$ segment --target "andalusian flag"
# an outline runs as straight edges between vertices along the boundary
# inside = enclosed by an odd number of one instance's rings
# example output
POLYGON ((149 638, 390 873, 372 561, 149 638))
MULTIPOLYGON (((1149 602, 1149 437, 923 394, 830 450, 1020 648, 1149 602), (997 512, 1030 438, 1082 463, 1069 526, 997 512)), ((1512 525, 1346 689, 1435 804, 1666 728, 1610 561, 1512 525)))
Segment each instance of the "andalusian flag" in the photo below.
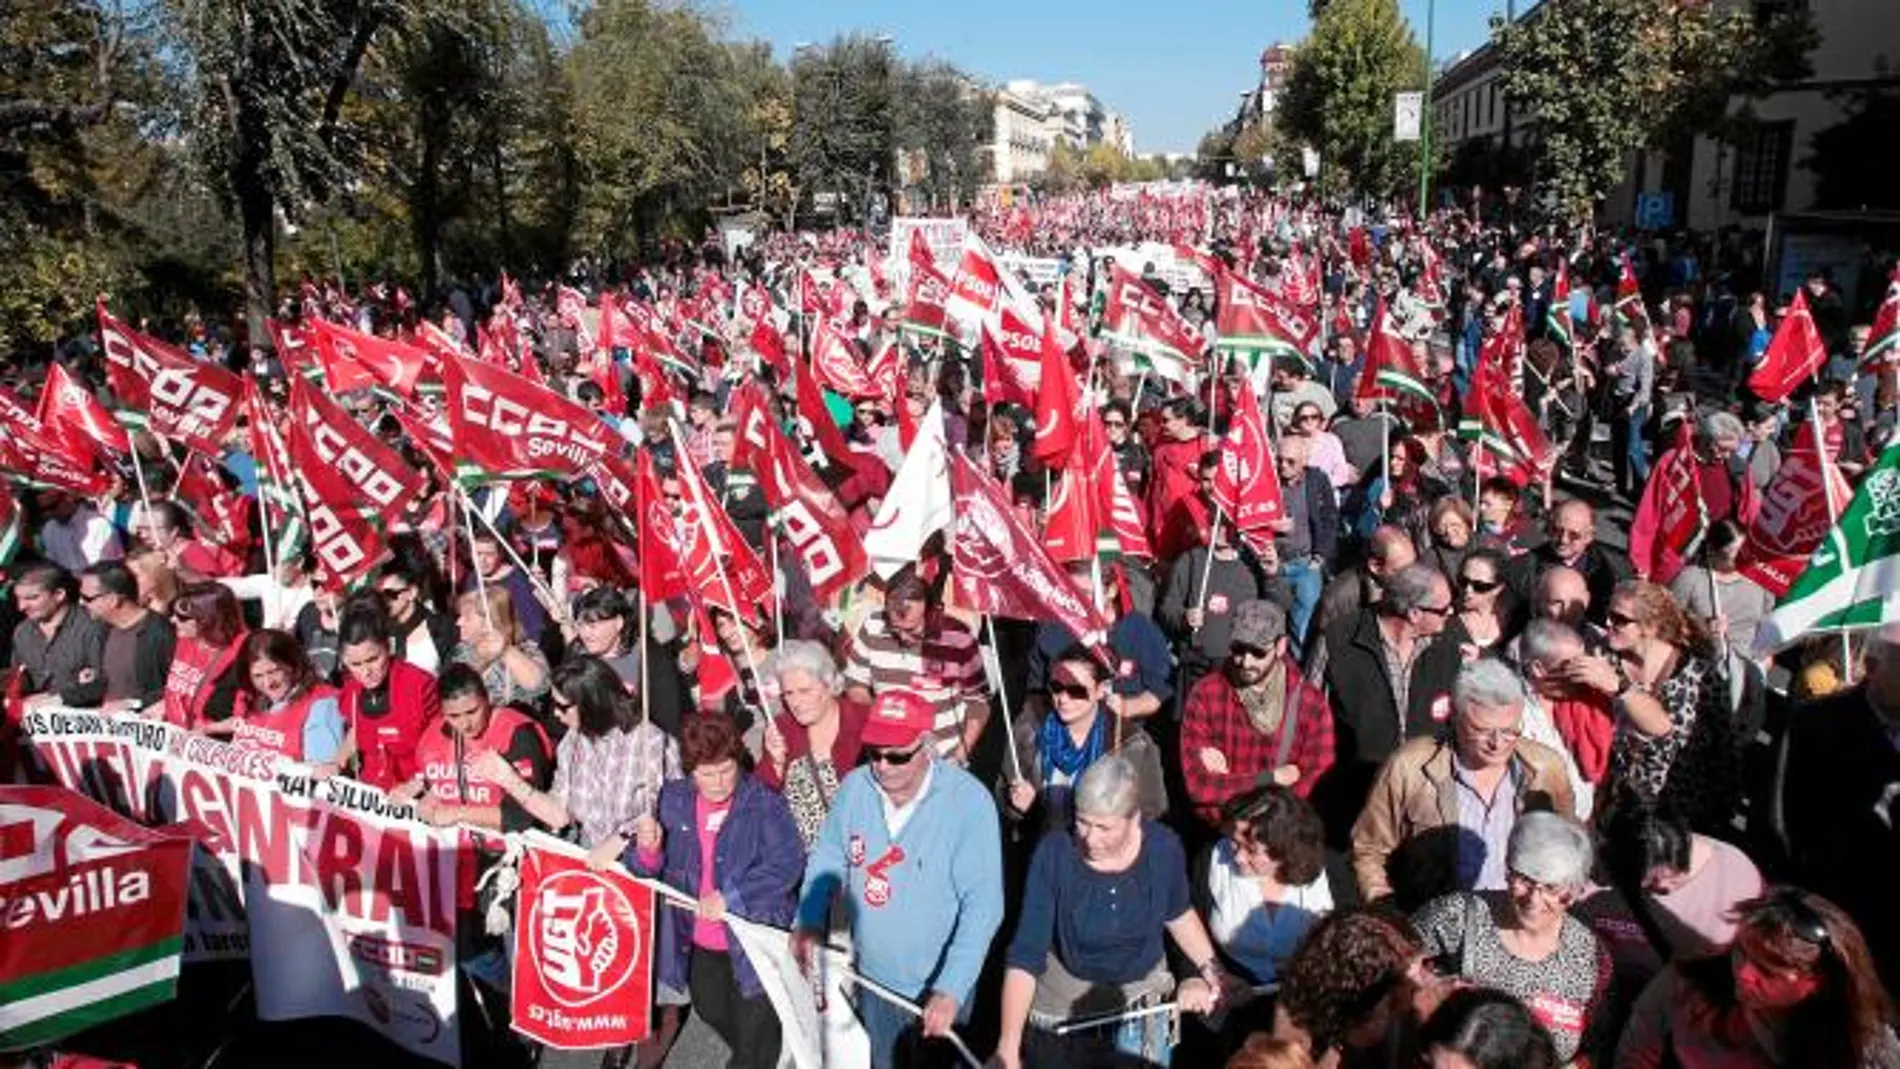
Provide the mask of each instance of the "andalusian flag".
POLYGON ((192 844, 188 836, 144 827, 71 790, 48 786, 0 786, 0 899, 6 902, 5 938, 0 940, 0 1050, 16 1051, 51 1043, 118 1018, 174 999, 183 946, 192 844))
POLYGON ((1408 394, 1436 405, 1437 398, 1425 380, 1424 374, 1414 358, 1410 344, 1398 331, 1385 304, 1381 300, 1368 334, 1365 362, 1361 380, 1370 372, 1370 378, 1377 387, 1408 394))
POLYGON ((21 547, 23 539, 23 514, 17 502, 4 483, 0 483, 0 567, 4 567, 12 562, 21 547))
POLYGON ((1634 327, 1637 323, 1647 324, 1648 317, 1638 282, 1626 251, 1621 258, 1613 312, 1618 322, 1634 327))
POLYGON ((1568 352, 1574 352, 1574 323, 1571 312, 1570 285, 1567 260, 1560 259, 1552 291, 1552 297, 1546 312, 1546 323, 1549 338, 1568 352))
POLYGON ((1844 514, 1813 552, 1806 567, 1761 626, 1756 639, 1756 652, 1772 652, 1811 635, 1873 628, 1900 619, 1900 443, 1886 449, 1874 468, 1866 474, 1844 514))

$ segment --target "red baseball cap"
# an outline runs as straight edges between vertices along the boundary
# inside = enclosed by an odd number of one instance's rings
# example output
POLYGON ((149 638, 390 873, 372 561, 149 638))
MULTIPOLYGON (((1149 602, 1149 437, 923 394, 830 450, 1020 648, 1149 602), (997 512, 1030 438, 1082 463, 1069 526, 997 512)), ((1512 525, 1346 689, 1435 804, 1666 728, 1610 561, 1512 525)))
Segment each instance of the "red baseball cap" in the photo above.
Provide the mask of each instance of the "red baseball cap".
POLYGON ((872 706, 861 736, 863 745, 878 747, 907 747, 916 741, 919 735, 931 731, 934 726, 934 710, 923 696, 910 689, 891 689, 878 694, 872 706))

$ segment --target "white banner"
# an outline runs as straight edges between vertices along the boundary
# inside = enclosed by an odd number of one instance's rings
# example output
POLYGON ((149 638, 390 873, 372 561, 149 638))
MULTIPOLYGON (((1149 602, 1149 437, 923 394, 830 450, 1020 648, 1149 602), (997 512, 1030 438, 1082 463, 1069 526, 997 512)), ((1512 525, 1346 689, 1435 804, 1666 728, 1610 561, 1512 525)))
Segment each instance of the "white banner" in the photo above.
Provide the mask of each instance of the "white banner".
POLYGON ((866 1069, 871 1065, 868 1038, 846 996, 846 971, 851 961, 845 952, 824 946, 813 956, 816 981, 805 978, 790 952, 788 931, 748 921, 728 914, 729 930, 737 937, 781 1023, 782 1043, 780 1069, 866 1069))
POLYGON ((79 710, 35 709, 21 715, 21 735, 38 766, 59 782, 149 826, 193 821, 215 863, 194 869, 186 946, 202 957, 250 957, 259 1017, 270 1020, 336 1015, 360 1020, 413 1053, 452 1065, 459 1064, 455 961, 457 831, 431 828, 415 820, 412 807, 353 780, 312 778, 307 769, 269 753, 192 734, 160 722, 79 710))
POLYGON ((999 262, 1031 286, 1038 288, 1058 282, 1062 276, 1062 262, 1054 258, 1031 257, 1002 252, 998 257, 999 262))
POLYGON ((887 263, 887 276, 892 284, 895 300, 904 300, 908 298, 909 275, 909 251, 913 233, 921 232, 926 245, 930 248, 939 270, 948 278, 955 275, 965 236, 969 231, 969 221, 963 217, 944 218, 900 216, 892 218, 887 263))

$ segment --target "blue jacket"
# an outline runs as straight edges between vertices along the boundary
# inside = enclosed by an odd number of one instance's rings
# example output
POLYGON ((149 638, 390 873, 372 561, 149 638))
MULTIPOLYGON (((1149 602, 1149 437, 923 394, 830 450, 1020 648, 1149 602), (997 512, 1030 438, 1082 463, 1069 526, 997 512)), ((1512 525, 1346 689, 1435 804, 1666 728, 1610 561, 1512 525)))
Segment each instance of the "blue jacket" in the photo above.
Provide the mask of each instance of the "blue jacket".
MULTIPOLYGON (((795 896, 804 862, 802 843, 784 798, 746 773, 738 782, 729 812, 715 839, 714 877, 729 913, 763 924, 788 927, 795 912, 795 896)), ((656 818, 663 828, 662 862, 657 875, 668 885, 698 899, 701 861, 696 820, 697 792, 691 777, 669 781, 661 787, 656 818)), ((656 962, 660 981, 675 990, 687 990, 694 915, 688 910, 661 902, 656 920, 657 938, 656 962)), ((728 946, 741 994, 750 999, 763 992, 755 970, 728 929, 728 946)), ((639 865, 637 846, 623 854, 623 863, 632 871, 651 877, 657 873, 639 865)))
POLYGON ((842 891, 844 915, 850 918, 858 967, 873 980, 920 1002, 928 991, 944 991, 967 1009, 980 971, 1003 916, 1003 891, 999 819, 991 796, 973 775, 935 758, 931 778, 915 801, 915 810, 894 841, 888 833, 881 793, 870 767, 860 767, 846 776, 811 851, 799 908, 800 928, 826 931, 834 898, 842 891))

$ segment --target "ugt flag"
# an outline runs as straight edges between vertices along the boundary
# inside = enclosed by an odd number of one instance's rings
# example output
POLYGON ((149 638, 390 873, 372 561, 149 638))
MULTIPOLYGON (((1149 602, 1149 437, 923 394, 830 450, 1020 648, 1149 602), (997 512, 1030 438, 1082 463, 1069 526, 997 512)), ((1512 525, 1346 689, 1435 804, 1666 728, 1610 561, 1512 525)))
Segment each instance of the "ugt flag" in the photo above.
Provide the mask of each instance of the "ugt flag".
POLYGON ((655 897, 652 888, 620 871, 590 871, 584 852, 545 835, 529 833, 521 861, 514 930, 515 948, 511 1004, 512 1028, 543 1045, 570 1051, 624 1046, 647 1038, 649 1027, 655 897))

